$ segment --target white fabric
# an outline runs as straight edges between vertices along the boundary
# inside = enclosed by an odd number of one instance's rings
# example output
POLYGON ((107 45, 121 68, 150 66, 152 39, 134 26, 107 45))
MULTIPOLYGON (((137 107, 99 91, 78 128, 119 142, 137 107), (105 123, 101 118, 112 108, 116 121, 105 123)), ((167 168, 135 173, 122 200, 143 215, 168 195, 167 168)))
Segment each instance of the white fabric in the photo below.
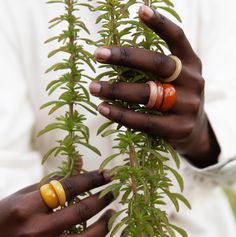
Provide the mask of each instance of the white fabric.
MULTIPOLYGON (((0 83, 0 190, 0 198, 20 188, 39 180, 44 170, 40 165, 40 157, 52 144, 56 137, 60 137, 59 133, 52 133, 36 140, 35 135, 52 117, 47 117, 47 110, 39 111, 40 105, 49 100, 44 91, 48 81, 56 78, 55 74, 44 75, 44 71, 53 61, 57 62, 61 57, 47 60, 47 53, 55 46, 51 44, 43 45, 44 41, 50 37, 56 35, 59 29, 47 30, 49 19, 58 14, 61 8, 54 6, 47 6, 44 0, 0 0, 0 83)), ((236 139, 236 126, 234 120, 236 113, 233 108, 236 101, 234 94, 236 87, 236 78, 234 70, 236 33, 233 28, 233 24, 236 20, 234 12, 236 5, 235 0, 176 0, 177 10, 183 18, 183 27, 194 48, 202 60, 204 67, 204 76, 206 80, 206 111, 221 147, 222 152, 219 158, 219 164, 200 170, 192 166, 187 162, 182 164, 183 175, 185 176, 186 184, 185 193, 189 198, 194 210, 190 211, 183 208, 180 214, 176 215, 171 205, 167 208, 173 221, 187 229, 190 237, 236 237, 236 225, 228 203, 223 193, 216 183, 226 183, 235 179, 236 162, 234 158, 236 154, 236 147, 234 143, 236 139)), ((95 136, 98 127, 102 120, 88 115, 88 124, 91 129, 91 143, 100 148, 104 158, 111 153, 112 142, 95 136)), ((86 159, 86 166, 90 169, 96 169, 100 163, 102 159, 83 149, 86 159)), ((82 12, 89 28, 97 32, 94 23, 95 16, 82 12)), ((45 172, 53 169, 56 161, 50 161, 45 172)), ((97 37, 93 32, 92 37, 97 37)))

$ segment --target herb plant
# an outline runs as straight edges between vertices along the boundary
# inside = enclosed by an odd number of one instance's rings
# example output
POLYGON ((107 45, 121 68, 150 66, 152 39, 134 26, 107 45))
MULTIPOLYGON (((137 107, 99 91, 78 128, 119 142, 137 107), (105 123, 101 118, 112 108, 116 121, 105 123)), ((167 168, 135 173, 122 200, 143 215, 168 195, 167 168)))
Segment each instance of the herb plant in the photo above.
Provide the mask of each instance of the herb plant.
MULTIPOLYGON (((50 29, 64 22, 68 26, 59 35, 49 39, 45 43, 57 42, 58 48, 49 53, 49 57, 59 54, 66 58, 47 69, 47 73, 53 71, 61 71, 62 75, 57 79, 49 83, 46 89, 49 95, 59 90, 61 94, 57 100, 46 103, 41 108, 50 108, 49 115, 60 109, 64 114, 56 117, 54 122, 46 126, 39 135, 58 129, 64 131, 65 136, 57 142, 57 146, 50 149, 43 158, 42 163, 46 162, 50 157, 63 156, 64 160, 58 171, 48 175, 43 181, 54 175, 64 178, 86 171, 82 168, 82 155, 79 150, 80 146, 84 146, 100 155, 100 151, 89 143, 89 129, 86 125, 86 117, 77 110, 81 107, 94 115, 96 107, 90 100, 89 94, 86 88, 86 83, 92 79, 84 69, 86 64, 95 72, 92 55, 81 46, 85 43, 93 44, 91 40, 80 37, 80 33, 84 31, 89 34, 89 31, 79 16, 79 9, 87 6, 90 10, 101 12, 96 23, 101 23, 102 28, 99 32, 101 38, 95 45, 100 46, 110 46, 137 47, 164 52, 165 42, 143 24, 137 18, 131 19, 130 14, 130 9, 141 4, 167 11, 173 15, 179 20, 179 16, 174 10, 170 0, 100 0, 93 4, 77 0, 49 0, 48 3, 61 4, 64 8, 64 13, 50 21, 50 29)), ((168 161, 173 158, 178 169, 180 165, 180 160, 170 145, 162 139, 118 125, 116 129, 111 129, 112 122, 107 122, 98 129, 98 133, 105 137, 116 133, 114 154, 110 155, 100 166, 101 172, 113 159, 119 159, 120 164, 111 170, 114 182, 101 193, 101 197, 112 191, 116 194, 122 193, 121 203, 124 205, 124 209, 116 213, 111 219, 109 225, 112 229, 111 236, 116 235, 121 228, 123 237, 175 237, 177 232, 184 237, 188 236, 184 230, 170 223, 167 214, 164 210, 166 196, 170 199, 178 212, 180 201, 190 207, 188 201, 179 193, 173 193, 171 189, 173 183, 168 174, 172 173, 178 182, 181 192, 184 187, 183 180, 179 172, 168 165, 168 161), (120 215, 124 216, 119 223, 114 225, 115 221, 120 215)), ((108 77, 110 82, 133 82, 142 83, 151 80, 151 75, 137 70, 116 66, 102 65, 104 72, 98 75, 96 81, 108 77)), ((107 102, 131 109, 137 112, 157 114, 161 116, 160 112, 147 110, 144 106, 138 104, 125 102, 116 100, 107 102)), ((65 231, 66 234, 79 233, 86 229, 86 223, 65 231)), ((80 201, 79 196, 66 205, 80 201)), ((85 192, 84 196, 91 195, 85 192)))
MULTIPOLYGON (((116 136, 114 150, 114 154, 110 155, 101 165, 100 170, 103 170, 105 166, 113 160, 117 158, 121 164, 111 169, 111 174, 114 178, 114 183, 104 190, 101 195, 102 196, 112 190, 117 194, 122 193, 121 203, 125 207, 113 216, 109 224, 112 229, 111 236, 117 234, 119 230, 122 230, 122 236, 126 237, 175 237, 177 232, 184 237, 188 234, 182 229, 170 223, 168 219, 168 214, 164 211, 165 201, 167 197, 174 205, 177 211, 179 211, 179 200, 190 208, 190 204, 182 194, 172 192, 170 188, 174 185, 168 174, 172 173, 179 185, 181 192, 184 187, 182 176, 177 171, 167 164, 172 156, 178 169, 180 165, 180 161, 178 156, 170 145, 161 138, 151 136, 145 133, 133 130, 120 125, 115 129, 110 128, 113 122, 107 122, 99 128, 98 133, 105 137, 115 133, 116 136), (115 220, 120 216, 121 220, 114 226, 115 220)), ((105 0, 97 2, 99 6, 95 9, 101 13, 97 19, 97 23, 102 24, 102 29, 99 31, 100 39, 97 43, 98 46, 109 46, 136 47, 163 52, 167 44, 135 17, 133 20, 130 16, 130 10, 137 5, 144 4, 154 9, 158 8, 167 11, 179 20, 181 20, 173 8, 173 4, 168 0, 145 0, 141 1, 129 0, 105 0)), ((130 82, 143 83, 153 79, 150 74, 136 70, 118 66, 110 65, 102 65, 104 72, 98 75, 96 79, 99 80, 107 77, 111 83, 120 82, 130 82)), ((138 112, 162 115, 156 111, 151 111, 138 104, 125 102, 117 100, 113 101, 108 101, 108 103, 115 104, 138 112)))
MULTIPOLYGON (((42 161, 43 165, 50 157, 64 156, 64 160, 58 171, 48 175, 42 182, 52 176, 57 175, 63 178, 66 178, 78 173, 85 172, 82 168, 83 163, 82 159, 82 155, 79 150, 80 146, 84 146, 91 150, 99 155, 101 155, 98 149, 90 144, 89 143, 89 128, 85 125, 86 116, 78 111, 78 108, 82 108, 95 115, 96 106, 90 101, 90 97, 85 85, 91 78, 86 73, 84 69, 84 65, 88 65, 92 71, 95 71, 93 64, 93 56, 81 46, 88 40, 80 37, 80 33, 84 31, 89 34, 89 31, 86 26, 79 17, 79 7, 86 7, 86 5, 77 0, 49 0, 48 4, 61 4, 64 8, 64 13, 61 15, 56 17, 50 21, 50 28, 55 27, 62 23, 66 23, 67 27, 59 35, 49 39, 45 43, 57 42, 58 48, 49 53, 48 57, 52 57, 57 54, 61 54, 64 58, 62 61, 55 64, 49 68, 46 72, 57 71, 61 71, 62 75, 57 79, 50 82, 46 89, 49 95, 59 90, 61 94, 57 100, 51 101, 43 105, 40 109, 50 107, 49 115, 52 115, 56 111, 63 108, 64 114, 56 117, 54 122, 46 126, 43 130, 39 132, 39 136, 56 129, 63 130, 65 135, 64 137, 57 142, 57 146, 50 149, 44 156, 42 161)), ((64 232, 67 233, 78 233, 83 231, 86 227, 86 223, 84 223, 64 232)), ((81 198, 77 197, 68 204, 75 203, 81 198)), ((89 193, 85 193, 84 196, 90 195, 89 193)))

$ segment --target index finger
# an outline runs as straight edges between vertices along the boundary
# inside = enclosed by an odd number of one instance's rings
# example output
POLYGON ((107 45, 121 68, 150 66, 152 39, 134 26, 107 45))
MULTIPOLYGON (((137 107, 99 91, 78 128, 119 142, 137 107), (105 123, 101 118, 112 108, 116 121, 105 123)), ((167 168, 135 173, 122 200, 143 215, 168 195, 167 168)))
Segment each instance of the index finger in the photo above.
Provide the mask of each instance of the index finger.
POLYGON ((94 171, 85 173, 78 176, 74 176, 61 181, 61 183, 65 191, 66 195, 67 201, 80 194, 81 193, 85 192, 90 190, 104 185, 110 182, 111 180, 108 174, 110 172, 106 170, 101 173, 97 172, 99 171, 94 171))
MULTIPOLYGON (((104 185, 110 182, 112 180, 111 179, 108 174, 109 174, 109 170, 106 170, 101 173, 97 171, 88 172, 80 175, 71 177, 60 181, 65 191, 66 196, 66 200, 69 201, 80 194, 104 185)), ((39 190, 36 191, 31 194, 35 197, 31 199, 37 203, 33 205, 38 208, 43 212, 45 212, 45 210, 50 212, 52 210, 51 209, 47 207, 46 203, 43 200, 40 194, 39 190)))
POLYGON ((142 6, 139 11, 139 14, 141 19, 144 23, 164 40, 165 40, 172 54, 177 56, 182 60, 188 60, 192 59, 195 54, 188 40, 185 35, 184 31, 178 26, 170 20, 161 14, 146 6, 142 6))

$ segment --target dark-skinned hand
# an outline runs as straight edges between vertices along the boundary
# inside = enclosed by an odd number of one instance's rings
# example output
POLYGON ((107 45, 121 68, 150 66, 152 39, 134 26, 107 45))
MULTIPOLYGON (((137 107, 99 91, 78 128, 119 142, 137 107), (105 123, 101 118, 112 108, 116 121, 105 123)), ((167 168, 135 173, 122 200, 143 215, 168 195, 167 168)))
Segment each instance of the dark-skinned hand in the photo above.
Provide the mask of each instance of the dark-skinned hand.
MULTIPOLYGON (((113 194, 110 193, 103 198, 99 200, 99 193, 84 199, 77 204, 71 206, 55 212, 52 212, 45 204, 36 185, 33 185, 22 190, 6 198, 0 202, 0 236, 5 237, 62 237, 69 236, 62 234, 65 229, 72 227, 89 219, 99 212, 112 202, 113 198, 113 194)), ((104 185, 111 181, 106 170, 101 174, 96 171, 88 173, 66 179, 61 181, 66 193, 67 201, 83 192, 84 192, 104 185)), ((80 234, 68 235, 72 237, 105 237, 108 232, 108 228, 107 225, 110 218, 114 213, 114 210, 109 210, 95 223, 88 228, 87 230, 80 234)))
MULTIPOLYGON (((157 12, 147 7, 143 6, 139 12, 140 19, 151 29, 163 39, 166 41, 172 54, 177 56, 182 62, 183 66, 182 70, 176 81, 172 82, 177 92, 177 98, 174 107, 163 116, 147 115, 105 103, 99 105, 98 110, 102 115, 113 121, 133 129, 145 132, 152 135, 162 137, 170 142, 179 154, 184 155, 190 162, 199 167, 205 167, 216 163, 220 150, 219 146, 204 110, 204 80, 202 76, 202 65, 200 60, 193 50, 182 29, 167 18, 157 12)), ((123 66, 153 73, 159 78, 163 78, 162 83, 175 72, 176 65, 175 61, 169 57, 157 52, 136 48, 108 47, 100 47, 95 52, 95 57, 98 62, 103 63, 123 66)), ((138 103, 146 105, 149 99, 149 85, 140 83, 119 83, 109 84, 104 81, 96 82, 90 84, 90 91, 94 96, 116 100, 116 99, 125 101, 138 103)))

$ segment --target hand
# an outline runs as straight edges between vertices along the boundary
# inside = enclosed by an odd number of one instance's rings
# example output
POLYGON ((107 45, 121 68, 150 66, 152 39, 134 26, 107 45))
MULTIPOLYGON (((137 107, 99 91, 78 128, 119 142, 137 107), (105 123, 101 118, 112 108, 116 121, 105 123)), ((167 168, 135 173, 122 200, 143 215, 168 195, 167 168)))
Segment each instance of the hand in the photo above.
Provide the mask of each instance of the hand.
MULTIPOLYGON (((172 83, 176 89, 177 93, 177 97, 176 102, 173 108, 162 116, 148 115, 136 112, 105 103, 99 104, 98 110, 101 114, 111 120, 131 128, 145 132, 155 136, 159 136, 169 141, 179 153, 187 157, 195 166, 204 167, 216 163, 220 149, 210 125, 204 110, 204 80, 202 76, 202 67, 201 62, 194 52, 182 29, 165 17, 147 7, 141 7, 139 13, 141 19, 145 24, 166 41, 172 54, 177 56, 182 62, 183 68, 177 80, 172 83)), ((156 74, 157 78, 167 78, 171 76, 175 70, 176 64, 171 58, 160 53, 143 49, 133 48, 111 47, 101 47, 96 50, 95 57, 98 62, 128 67, 156 74)), ((93 82, 90 86, 90 92, 95 96, 102 98, 115 99, 143 104, 147 104, 149 97, 149 86, 145 84, 122 83, 110 84, 102 82, 93 82)))
MULTIPOLYGON (((113 195, 111 193, 99 200, 99 193, 84 199, 77 204, 58 211, 54 212, 47 207, 41 197, 39 190, 37 189, 37 185, 33 185, 18 192, 8 197, 0 202, 0 236, 19 237, 24 236, 37 237, 56 237, 54 236, 66 237, 62 234, 65 229, 72 227, 89 219, 99 212, 109 204, 110 204, 113 199, 113 195)), ((108 172, 104 171, 102 175, 97 172, 95 171, 66 179, 61 181, 66 193, 67 201, 85 191, 107 184, 110 180, 108 176, 108 172)), ((70 236, 77 237, 105 237, 108 232, 107 224, 109 219, 114 213, 115 211, 109 210, 94 224, 90 226, 87 230, 80 234, 70 236)))

